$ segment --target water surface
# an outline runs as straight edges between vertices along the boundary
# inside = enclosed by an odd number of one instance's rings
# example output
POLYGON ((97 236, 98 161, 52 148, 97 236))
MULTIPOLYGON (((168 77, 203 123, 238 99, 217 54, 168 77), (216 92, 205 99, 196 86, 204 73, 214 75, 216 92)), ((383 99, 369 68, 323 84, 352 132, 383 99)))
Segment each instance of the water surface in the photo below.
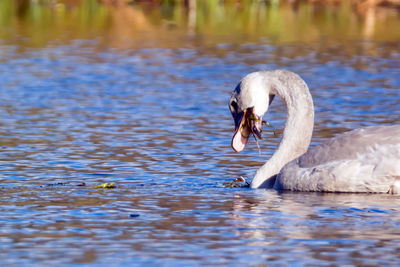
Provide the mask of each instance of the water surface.
MULTIPOLYGON (((342 132, 359 127, 400 123, 400 51, 398 33, 389 26, 386 37, 374 31, 367 34, 362 30, 365 25, 364 16, 340 38, 338 31, 329 27, 334 8, 314 15, 303 27, 315 28, 316 19, 331 30, 325 35, 317 32, 311 40, 293 30, 273 29, 270 23, 265 31, 250 31, 244 26, 261 25, 238 16, 236 31, 227 31, 229 24, 223 20, 202 22, 203 7, 198 7, 196 24, 191 26, 187 17, 179 19, 177 11, 164 13, 148 7, 129 6, 122 9, 95 4, 91 8, 103 16, 104 25, 90 17, 74 24, 68 19, 89 7, 83 5, 55 12, 51 7, 31 4, 26 14, 2 19, 3 38, 0 44, 0 152, 1 206, 0 249, 3 263, 21 265, 97 264, 102 265, 254 265, 260 264, 277 265, 391 265, 397 263, 400 256, 400 198, 392 195, 358 194, 279 193, 272 190, 255 190, 223 187, 223 183, 239 176, 251 178, 258 167, 271 156, 278 143, 284 122, 285 108, 282 102, 275 100, 267 117, 277 130, 277 137, 270 131, 265 131, 261 157, 253 140, 240 155, 229 148, 234 126, 227 105, 231 92, 240 78, 251 71, 280 68, 292 70, 302 76, 310 87, 316 110, 316 123, 312 146, 342 132), (118 16, 133 13, 144 17, 144 22, 128 31, 126 27, 116 25, 118 16), (60 23, 46 36, 29 13, 42 12, 40 18, 60 23), (96 184, 114 182, 116 189, 92 189, 96 184), (64 14, 64 19, 46 14, 64 14), (75 25, 79 31, 67 31, 75 25)), ((308 8, 302 6, 299 11, 284 8, 274 12, 281 19, 287 16, 307 17, 308 8)), ((388 15, 385 19, 377 19, 375 29, 390 25, 399 25, 399 16, 388 15)), ((228 6, 216 13, 232 18, 232 7, 228 6)), ((263 9, 267 18, 273 10, 267 6, 263 9)), ((346 22, 346 14, 337 13, 346 22)))

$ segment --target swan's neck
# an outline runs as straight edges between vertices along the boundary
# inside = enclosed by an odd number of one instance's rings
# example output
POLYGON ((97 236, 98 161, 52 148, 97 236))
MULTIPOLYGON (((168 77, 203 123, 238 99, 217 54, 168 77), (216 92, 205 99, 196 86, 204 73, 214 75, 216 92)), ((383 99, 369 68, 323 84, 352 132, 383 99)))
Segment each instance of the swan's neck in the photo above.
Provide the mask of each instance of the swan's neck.
POLYGON ((277 95, 286 103, 287 109, 287 116, 285 126, 280 144, 277 151, 273 155, 257 172, 251 184, 251 188, 266 187, 273 187, 276 176, 285 164, 305 153, 309 145, 311 140, 314 122, 314 110, 312 98, 306 83, 297 75, 293 73, 284 71, 277 71, 265 74, 269 76, 267 80, 269 84, 266 86, 266 90, 269 90, 269 94, 277 95))

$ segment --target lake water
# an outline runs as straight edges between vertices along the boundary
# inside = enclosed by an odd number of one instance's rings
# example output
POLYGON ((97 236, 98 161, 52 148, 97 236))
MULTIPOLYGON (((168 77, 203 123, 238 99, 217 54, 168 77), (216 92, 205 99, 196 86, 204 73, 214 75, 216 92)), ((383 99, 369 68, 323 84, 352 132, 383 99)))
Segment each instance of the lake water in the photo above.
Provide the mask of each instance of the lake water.
POLYGON ((400 17, 394 10, 376 10, 369 14, 351 15, 336 7, 318 9, 262 6, 257 10, 265 15, 253 21, 247 17, 256 7, 247 4, 236 18, 235 6, 220 6, 215 10, 199 4, 194 15, 182 7, 126 6, 122 7, 102 5, 95 1, 78 4, 52 6, 26 1, 26 6, 16 6, 4 0, 0 32, 0 210, 0 253, 3 264, 53 266, 66 264, 190 266, 203 265, 316 265, 397 265, 400 261, 400 197, 380 194, 330 194, 277 192, 273 190, 253 190, 246 188, 227 188, 222 185, 241 175, 251 180, 257 168, 271 156, 279 142, 285 116, 284 103, 275 100, 267 117, 279 135, 265 128, 260 155, 254 141, 239 155, 229 148, 234 125, 227 104, 231 92, 241 77, 255 70, 283 68, 297 72, 308 83, 315 102, 316 122, 312 146, 343 131, 365 126, 400 123, 400 17), (113 189, 93 189, 95 185, 108 182, 118 186, 113 189), (296 19, 303 21, 300 32, 296 30, 296 19), (275 20, 287 23, 271 25, 275 20), (209 12, 213 20, 204 19, 209 12))

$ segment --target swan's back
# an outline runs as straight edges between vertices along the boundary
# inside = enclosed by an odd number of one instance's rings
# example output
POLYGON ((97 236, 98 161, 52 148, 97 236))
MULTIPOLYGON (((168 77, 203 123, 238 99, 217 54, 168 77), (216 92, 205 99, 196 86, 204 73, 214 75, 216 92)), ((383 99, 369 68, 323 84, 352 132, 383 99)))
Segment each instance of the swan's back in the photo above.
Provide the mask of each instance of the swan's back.
POLYGON ((395 192, 400 190, 400 125, 393 126, 380 126, 363 128, 344 133, 328 141, 309 150, 297 159, 290 162, 284 167, 278 177, 275 187, 278 189, 285 189, 307 191, 344 192, 395 192))
POLYGON ((299 165, 302 167, 310 167, 338 160, 352 159, 356 158, 358 154, 365 153, 369 150, 380 150, 389 148, 392 146, 400 144, 400 125, 395 125, 393 126, 376 126, 358 129, 343 133, 314 148, 309 150, 299 158, 299 165))

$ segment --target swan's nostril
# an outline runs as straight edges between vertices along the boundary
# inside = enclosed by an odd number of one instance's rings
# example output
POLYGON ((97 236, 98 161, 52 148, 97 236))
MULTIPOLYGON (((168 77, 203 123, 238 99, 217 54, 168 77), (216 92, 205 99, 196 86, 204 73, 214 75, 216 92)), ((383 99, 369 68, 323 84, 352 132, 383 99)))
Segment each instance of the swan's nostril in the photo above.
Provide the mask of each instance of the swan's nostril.
POLYGON ((251 131, 258 139, 262 139, 261 135, 262 131, 262 117, 260 116, 258 116, 253 113, 248 117, 248 124, 250 127, 251 131))
POLYGON ((258 129, 256 125, 255 124, 252 128, 252 131, 255 136, 259 139, 262 139, 261 132, 262 134, 262 129, 258 129))

